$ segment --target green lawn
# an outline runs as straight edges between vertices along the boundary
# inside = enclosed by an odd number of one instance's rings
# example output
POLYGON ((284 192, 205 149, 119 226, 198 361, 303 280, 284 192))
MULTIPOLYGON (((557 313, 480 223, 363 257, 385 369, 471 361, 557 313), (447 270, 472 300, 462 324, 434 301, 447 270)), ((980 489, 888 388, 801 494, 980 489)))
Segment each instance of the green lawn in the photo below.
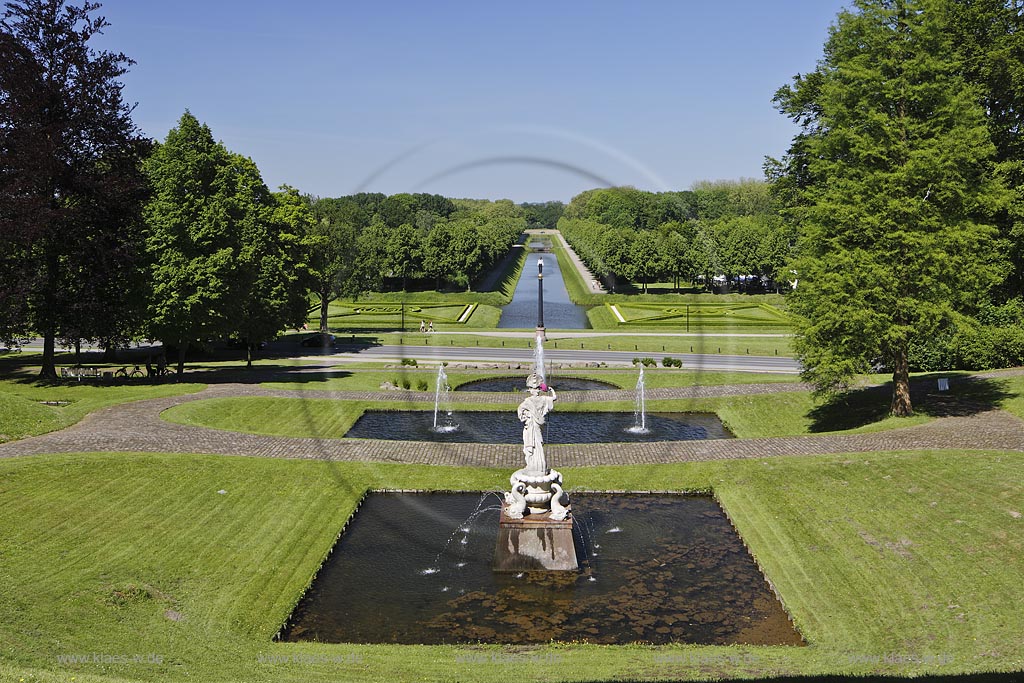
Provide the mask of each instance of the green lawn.
MULTIPOLYGON (((660 362, 665 355, 693 353, 707 354, 779 356, 788 357, 792 355, 791 337, 685 336, 637 336, 621 333, 596 336, 556 338, 549 329, 549 340, 545 345, 546 349, 608 350, 633 352, 639 357, 651 357, 660 362)), ((402 344, 410 346, 409 355, 415 357, 415 346, 437 346, 531 348, 533 338, 484 335, 471 335, 423 334, 408 332, 403 334, 393 333, 380 334, 373 337, 382 344, 402 344)))
MULTIPOLYGON (((354 371, 347 366, 340 366, 322 373, 304 373, 298 382, 295 377, 261 383, 267 388, 296 390, 349 391, 376 391, 384 381, 388 381, 401 387, 402 380, 408 380, 413 390, 425 383, 429 392, 434 390, 437 372, 435 367, 399 368, 374 371, 354 371)), ((681 387, 761 383, 796 383, 800 378, 795 375, 748 373, 740 372, 702 372, 698 370, 654 369, 648 368, 645 373, 645 385, 649 388, 681 387)), ((549 375, 550 383, 558 389, 557 379, 569 377, 599 380, 611 383, 623 389, 634 389, 637 379, 637 371, 562 369, 549 375)), ((457 387, 464 383, 489 377, 525 377, 525 372, 515 370, 480 372, 464 372, 449 368, 447 375, 450 386, 457 387)))
POLYGON ((12 377, 6 374, 0 381, 0 442, 41 434, 63 428, 77 422, 89 413, 113 405, 132 401, 193 393, 205 388, 204 384, 188 383, 178 384, 174 383, 152 384, 128 382, 121 384, 92 383, 87 381, 38 382, 31 376, 12 377), (60 405, 47 405, 43 402, 57 403, 60 405))
MULTIPOLYGON (((239 397, 191 401, 168 409, 161 414, 162 419, 186 425, 275 436, 306 438, 341 438, 365 410, 433 410, 429 401, 410 402, 373 402, 309 398, 239 397)), ((808 392, 788 392, 779 394, 693 399, 649 400, 646 407, 649 412, 715 412, 738 438, 795 436, 834 431, 849 433, 876 431, 917 425, 932 419, 925 411, 909 418, 891 418, 875 412, 876 398, 834 409, 847 421, 838 429, 822 422, 815 412, 816 405, 808 392)), ((558 403, 558 412, 585 412, 601 410, 632 412, 635 407, 632 401, 613 402, 558 403)), ((513 410, 513 404, 460 404, 455 402, 454 412, 489 410, 513 410)))
POLYGON ((805 647, 602 646, 563 644, 535 647, 338 645, 271 641, 314 574, 364 490, 377 487, 497 490, 507 484, 504 470, 153 454, 95 454, 40 456, 0 461, 0 528, 5 529, 0 568, 0 679, 55 681, 491 681, 496 679, 545 681, 707 679, 720 676, 946 673, 1020 669, 1024 664, 1024 483, 1019 476, 1021 454, 940 452, 881 453, 652 466, 581 468, 565 474, 571 488, 713 490, 779 593, 809 645, 805 647), (159 655, 162 664, 61 664, 57 657, 82 653, 159 655), (884 656, 933 657, 943 665, 885 664, 884 656), (466 663, 466 654, 495 655, 495 662, 466 663), (544 667, 530 660, 547 654, 544 667), (283 663, 260 662, 271 655, 283 663))

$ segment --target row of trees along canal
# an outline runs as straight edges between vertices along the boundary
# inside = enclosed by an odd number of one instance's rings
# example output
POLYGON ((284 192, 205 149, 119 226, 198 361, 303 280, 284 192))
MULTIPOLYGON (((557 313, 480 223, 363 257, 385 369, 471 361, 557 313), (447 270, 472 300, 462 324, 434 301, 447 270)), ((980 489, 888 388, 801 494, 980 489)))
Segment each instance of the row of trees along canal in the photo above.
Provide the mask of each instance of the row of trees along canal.
POLYGON ((691 191, 651 193, 628 187, 588 190, 573 198, 558 223, 559 229, 589 268, 615 291, 629 291, 631 283, 645 293, 649 282, 671 280, 677 290, 682 282, 700 281, 710 287, 714 277, 725 277, 728 287, 742 291, 751 287, 774 289, 792 256, 797 234, 795 226, 783 220, 766 182, 752 180, 699 182, 691 191))

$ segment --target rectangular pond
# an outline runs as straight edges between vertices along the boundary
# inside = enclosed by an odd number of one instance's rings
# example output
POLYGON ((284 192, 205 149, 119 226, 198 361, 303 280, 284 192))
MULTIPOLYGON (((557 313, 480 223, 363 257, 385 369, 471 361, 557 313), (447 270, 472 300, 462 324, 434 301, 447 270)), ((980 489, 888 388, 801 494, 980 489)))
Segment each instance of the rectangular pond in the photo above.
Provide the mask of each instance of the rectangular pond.
MULTIPOLYGON (((634 432, 635 416, 633 412, 553 412, 547 415, 544 430, 544 442, 552 444, 570 444, 696 440, 730 438, 734 437, 714 413, 646 413, 646 432, 634 432)), ((440 430, 435 430, 433 410, 417 411, 366 411, 345 434, 345 438, 360 438, 458 443, 521 444, 523 426, 513 411, 463 411, 439 419, 446 426, 440 430)))
POLYGON ((666 643, 797 645, 804 644, 721 508, 712 497, 665 494, 574 494, 574 533, 581 571, 496 574, 491 567, 498 527, 498 494, 452 493, 412 494, 372 494, 368 496, 282 631, 282 640, 345 643, 441 644, 450 643, 536 643, 582 641, 605 644, 666 643))

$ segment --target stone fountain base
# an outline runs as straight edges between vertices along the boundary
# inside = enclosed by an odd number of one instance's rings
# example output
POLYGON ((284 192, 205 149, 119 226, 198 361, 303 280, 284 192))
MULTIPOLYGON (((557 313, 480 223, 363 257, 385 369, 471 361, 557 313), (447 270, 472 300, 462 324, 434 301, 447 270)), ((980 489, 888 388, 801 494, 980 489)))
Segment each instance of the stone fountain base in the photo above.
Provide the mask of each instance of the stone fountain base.
POLYGON ((495 572, 550 571, 571 571, 579 568, 572 532, 573 522, 571 513, 561 520, 551 519, 550 512, 528 514, 520 518, 508 517, 503 507, 501 512, 493 566, 495 572))

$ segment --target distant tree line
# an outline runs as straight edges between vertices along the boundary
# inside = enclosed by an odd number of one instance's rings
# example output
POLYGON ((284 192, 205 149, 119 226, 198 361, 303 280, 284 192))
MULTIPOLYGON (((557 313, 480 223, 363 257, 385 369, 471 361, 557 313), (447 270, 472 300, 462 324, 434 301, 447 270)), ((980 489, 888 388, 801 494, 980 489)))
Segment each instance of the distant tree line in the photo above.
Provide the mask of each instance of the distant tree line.
POLYGON ((427 279, 435 289, 467 289, 502 260, 527 226, 525 209, 508 200, 449 199, 439 195, 361 193, 337 198, 305 197, 313 222, 310 234, 314 240, 313 260, 316 283, 313 290, 319 300, 322 329, 326 329, 328 303, 339 296, 368 291, 407 290, 411 281, 427 279))
POLYGON ((676 290, 684 283, 700 282, 704 287, 712 287, 716 277, 724 278, 725 286, 739 290, 774 286, 791 257, 797 234, 781 219, 766 182, 754 180, 698 182, 691 191, 653 193, 628 187, 618 187, 585 191, 572 199, 558 223, 562 233, 591 270, 616 290, 631 281, 646 293, 649 282, 671 280, 676 290))

